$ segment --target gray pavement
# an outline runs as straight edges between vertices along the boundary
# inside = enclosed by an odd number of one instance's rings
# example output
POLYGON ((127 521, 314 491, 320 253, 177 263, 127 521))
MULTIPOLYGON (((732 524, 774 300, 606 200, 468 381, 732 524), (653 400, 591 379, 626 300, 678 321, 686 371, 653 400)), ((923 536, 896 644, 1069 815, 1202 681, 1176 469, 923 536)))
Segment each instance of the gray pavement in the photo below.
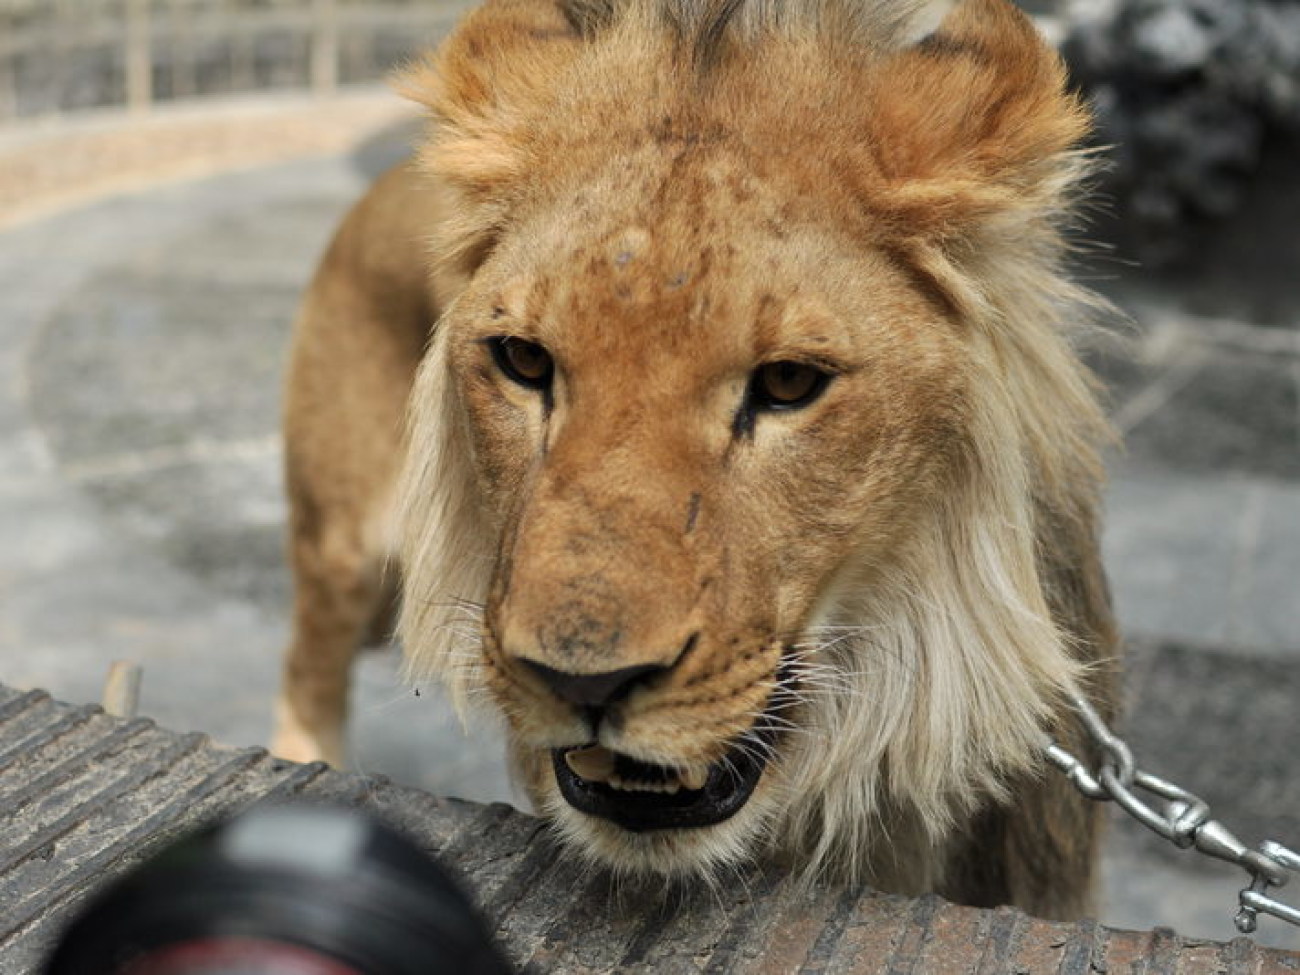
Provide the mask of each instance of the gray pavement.
MULTIPOLYGON (((201 729, 232 745, 264 742, 287 617, 277 419, 284 342, 296 300, 335 221, 410 133, 362 132, 352 154, 306 159, 108 198, 0 232, 0 681, 78 702, 97 699, 109 661, 127 657, 145 665, 142 711, 179 730, 201 729)), ((1207 270, 1179 278, 1104 266, 1098 284, 1117 295, 1138 321, 1130 350, 1097 354, 1128 449, 1113 459, 1106 547, 1120 618, 1131 640, 1128 731, 1143 765, 1207 797, 1217 815, 1250 843, 1267 836, 1300 845, 1300 293, 1300 186, 1265 188, 1249 224, 1207 241, 1207 270)), ((403 687, 392 649, 367 654, 360 663, 352 739, 356 769, 472 800, 511 798, 494 728, 462 733, 435 689, 403 687)), ((1186 934, 1227 939, 1238 878, 1231 867, 1197 861, 1117 821, 1108 856, 1106 922, 1123 926, 1173 925, 1186 934)), ((1266 921, 1261 941, 1300 949, 1300 935, 1266 921)))

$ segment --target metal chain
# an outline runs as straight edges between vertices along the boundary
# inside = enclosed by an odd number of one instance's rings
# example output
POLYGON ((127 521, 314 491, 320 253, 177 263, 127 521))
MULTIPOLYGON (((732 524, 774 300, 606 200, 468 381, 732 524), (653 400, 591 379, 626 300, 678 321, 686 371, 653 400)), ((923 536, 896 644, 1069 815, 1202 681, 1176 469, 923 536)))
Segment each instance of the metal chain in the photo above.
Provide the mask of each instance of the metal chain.
POLYGON ((1292 871, 1300 873, 1300 854, 1274 841, 1264 841, 1256 851, 1245 846, 1217 820, 1211 819, 1209 806, 1197 796, 1168 781, 1137 768, 1129 746, 1109 729, 1088 701, 1075 692, 1068 697, 1077 710, 1088 733, 1104 754, 1099 769, 1091 771, 1081 760, 1053 741, 1046 743, 1046 756, 1088 799, 1117 802, 1128 814, 1181 849, 1194 848, 1205 855, 1237 864, 1248 872, 1251 884, 1239 892, 1239 909, 1234 919, 1237 929, 1246 934, 1255 931, 1258 914, 1262 912, 1300 926, 1300 910, 1268 895, 1268 888, 1285 886, 1292 871), (1155 808, 1136 793, 1137 788, 1164 800, 1162 809, 1155 808))

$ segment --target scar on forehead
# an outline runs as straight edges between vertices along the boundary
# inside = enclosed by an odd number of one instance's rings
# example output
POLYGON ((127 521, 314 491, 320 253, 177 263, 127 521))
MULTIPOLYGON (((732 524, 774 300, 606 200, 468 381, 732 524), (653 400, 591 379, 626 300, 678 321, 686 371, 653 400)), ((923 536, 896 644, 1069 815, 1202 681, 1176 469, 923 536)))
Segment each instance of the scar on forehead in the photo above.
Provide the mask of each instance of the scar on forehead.
POLYGON ((650 242, 650 234, 644 227, 633 226, 625 228, 613 237, 611 248, 613 253, 612 260, 617 267, 624 267, 638 257, 648 246, 650 242))
POLYGON ((701 500, 701 494, 698 492, 693 492, 690 496, 687 507, 687 515, 685 529, 685 533, 689 534, 693 532, 697 523, 700 510, 701 500))

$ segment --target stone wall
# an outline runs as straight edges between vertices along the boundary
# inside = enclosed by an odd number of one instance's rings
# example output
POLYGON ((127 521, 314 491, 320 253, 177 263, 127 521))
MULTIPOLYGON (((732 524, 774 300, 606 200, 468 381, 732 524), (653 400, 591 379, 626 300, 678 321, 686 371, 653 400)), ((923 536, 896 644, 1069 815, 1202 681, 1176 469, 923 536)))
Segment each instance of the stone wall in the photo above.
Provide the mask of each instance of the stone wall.
POLYGON ((340 85, 380 80, 394 65, 445 31, 463 5, 452 0, 0 0, 0 121, 118 105, 141 107, 178 99, 270 89, 313 87, 325 91, 340 85))

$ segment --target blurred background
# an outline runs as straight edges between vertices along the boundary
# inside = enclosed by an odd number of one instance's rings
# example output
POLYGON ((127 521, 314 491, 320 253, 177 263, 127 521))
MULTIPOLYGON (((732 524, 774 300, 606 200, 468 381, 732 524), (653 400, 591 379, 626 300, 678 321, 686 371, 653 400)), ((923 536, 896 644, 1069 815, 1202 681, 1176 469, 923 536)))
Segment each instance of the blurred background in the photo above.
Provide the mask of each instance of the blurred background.
MULTIPOLYGON (((177 730, 201 729, 234 746, 264 743, 288 618, 278 416, 285 342, 298 298, 337 220, 377 174, 407 153, 420 128, 416 113, 382 84, 388 70, 443 35, 464 7, 440 0, 0 0, 0 682, 77 702, 98 700, 109 661, 123 657, 144 665, 142 712, 177 730)), ((1126 344, 1100 343, 1088 353, 1107 385, 1125 448, 1111 456, 1106 553, 1129 652, 1125 730, 1142 766, 1195 791, 1248 844, 1270 837, 1300 847, 1300 3, 1289 0, 1046 0, 1025 5, 1068 59, 1077 84, 1096 106, 1107 165, 1079 235, 1078 273, 1127 312, 1126 344)), ((435 688, 403 686, 393 647, 367 652, 357 666, 352 768, 466 799, 512 801, 495 728, 461 729, 435 688)), ((1239 872, 1171 847, 1116 816, 1108 850, 1105 922, 1124 927, 1174 926, 1184 934, 1229 939, 1239 872)), ((1265 919, 1260 941, 1300 949, 1295 931, 1265 919)))

